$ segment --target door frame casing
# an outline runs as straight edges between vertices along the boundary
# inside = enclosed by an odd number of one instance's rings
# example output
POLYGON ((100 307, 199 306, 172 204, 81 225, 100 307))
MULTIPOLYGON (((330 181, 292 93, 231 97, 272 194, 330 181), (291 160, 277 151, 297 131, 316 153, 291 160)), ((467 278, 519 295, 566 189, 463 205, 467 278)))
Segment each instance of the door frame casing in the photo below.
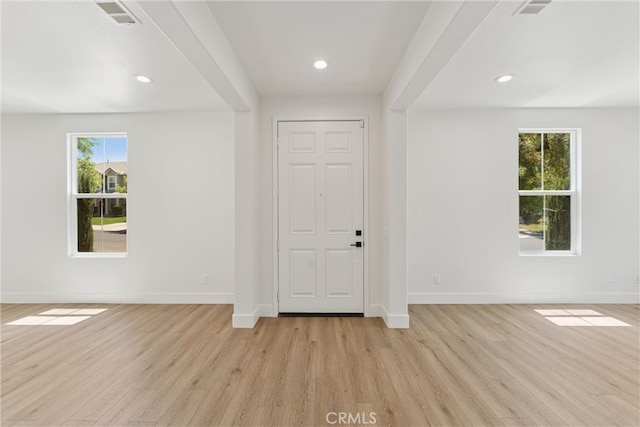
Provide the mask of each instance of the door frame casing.
POLYGON ((277 317, 280 312, 278 299, 279 281, 279 252, 278 248, 279 234, 279 214, 278 191, 279 184, 278 151, 278 123, 282 122, 359 121, 364 121, 363 138, 363 196, 364 200, 363 213, 364 254, 363 291, 363 308, 365 317, 370 317, 372 313, 369 308, 370 295, 369 264, 370 244, 369 231, 369 115, 348 115, 288 116, 273 116, 272 121, 272 205, 273 209, 272 216, 272 251, 273 255, 272 264, 273 275, 272 284, 272 316, 277 317))

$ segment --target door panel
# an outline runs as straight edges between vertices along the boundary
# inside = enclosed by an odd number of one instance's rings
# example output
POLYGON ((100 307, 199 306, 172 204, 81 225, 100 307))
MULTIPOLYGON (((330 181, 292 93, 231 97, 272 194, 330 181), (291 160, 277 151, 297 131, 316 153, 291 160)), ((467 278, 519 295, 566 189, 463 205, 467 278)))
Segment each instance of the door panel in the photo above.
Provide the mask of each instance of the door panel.
POLYGON ((316 251, 311 249, 291 249, 289 253, 290 255, 290 279, 291 286, 290 293, 290 297, 315 297, 317 290, 317 262, 316 251))
POLYGON ((323 197, 325 198, 325 221, 327 234, 343 234, 352 235, 353 225, 352 226, 353 217, 351 201, 353 197, 353 186, 351 182, 351 177, 353 173, 351 165, 347 164, 331 164, 326 165, 325 176, 325 192, 323 197))
POLYGON ((329 249, 325 251, 326 271, 326 282, 325 297, 352 297, 353 288, 352 283, 353 279, 353 261, 352 257, 353 251, 344 249, 329 249))
POLYGON ((289 135, 289 144, 291 153, 311 153, 315 152, 316 142, 316 136, 315 132, 300 132, 291 132, 289 135))
POLYGON ((289 182, 290 218, 289 225, 291 234, 315 234, 317 221, 316 216, 316 204, 314 196, 316 192, 316 176, 315 165, 305 164, 290 164, 289 182))
POLYGON ((363 242, 363 236, 356 236, 356 230, 363 230, 364 216, 363 162, 364 132, 360 121, 340 121, 336 122, 278 122, 278 234, 279 312, 340 312, 363 313, 364 273, 363 269, 364 257, 363 248, 352 246, 355 242, 363 242))
POLYGON ((326 143, 325 147, 327 153, 351 153, 351 136, 352 136, 350 132, 326 132, 326 143))

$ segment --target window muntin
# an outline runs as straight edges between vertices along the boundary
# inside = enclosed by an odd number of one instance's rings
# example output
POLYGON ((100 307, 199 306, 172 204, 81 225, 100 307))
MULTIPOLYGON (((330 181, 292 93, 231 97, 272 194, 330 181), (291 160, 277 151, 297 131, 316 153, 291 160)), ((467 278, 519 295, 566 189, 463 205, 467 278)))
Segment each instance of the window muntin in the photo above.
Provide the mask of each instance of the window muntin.
POLYGON ((578 242, 578 175, 577 170, 578 130, 542 130, 521 130, 519 134, 519 254, 524 255, 558 255, 575 254, 579 253, 578 242))
POLYGON ((126 134, 69 134, 71 159, 70 164, 70 255, 75 256, 93 257, 98 256, 124 256, 127 252, 127 193, 128 181, 127 138, 126 134))

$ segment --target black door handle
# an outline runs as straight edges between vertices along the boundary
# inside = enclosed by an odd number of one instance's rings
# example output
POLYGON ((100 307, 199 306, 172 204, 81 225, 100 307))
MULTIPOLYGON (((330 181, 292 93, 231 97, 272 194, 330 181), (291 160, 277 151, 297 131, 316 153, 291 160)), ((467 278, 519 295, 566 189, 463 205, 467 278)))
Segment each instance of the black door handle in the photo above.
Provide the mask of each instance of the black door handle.
POLYGON ((351 246, 358 247, 362 247, 362 242, 357 242, 350 245, 351 246))

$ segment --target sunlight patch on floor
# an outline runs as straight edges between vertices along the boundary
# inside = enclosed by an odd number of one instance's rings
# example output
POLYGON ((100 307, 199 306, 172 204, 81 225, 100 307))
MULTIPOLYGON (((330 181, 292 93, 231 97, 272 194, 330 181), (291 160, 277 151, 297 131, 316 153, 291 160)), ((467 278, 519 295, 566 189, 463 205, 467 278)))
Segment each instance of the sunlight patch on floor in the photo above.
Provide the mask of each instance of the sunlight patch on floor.
POLYGON ((557 316, 570 315, 567 311, 559 309, 536 309, 535 311, 544 316, 557 316))
POLYGON ((632 326, 628 324, 612 317, 604 316, 600 313, 594 310, 588 309, 534 309, 537 313, 543 316, 548 320, 559 326, 632 326))
POLYGON ((53 309, 40 313, 40 315, 87 315, 92 316, 103 312, 107 310, 103 308, 101 309, 53 309))
POLYGON ((593 325, 582 319, 578 317, 546 317, 546 319, 554 323, 559 326, 593 326, 593 325))
POLYGON ((604 317, 583 317, 584 320, 596 326, 632 326, 628 324, 612 317, 602 316, 604 317))
POLYGON ((73 308, 67 309, 63 308, 61 309, 53 309, 45 311, 34 316, 29 316, 10 322, 6 323, 6 325, 17 326, 31 326, 35 325, 52 326, 63 326, 74 325, 88 319, 109 309, 103 308, 91 308, 81 309, 73 308))

